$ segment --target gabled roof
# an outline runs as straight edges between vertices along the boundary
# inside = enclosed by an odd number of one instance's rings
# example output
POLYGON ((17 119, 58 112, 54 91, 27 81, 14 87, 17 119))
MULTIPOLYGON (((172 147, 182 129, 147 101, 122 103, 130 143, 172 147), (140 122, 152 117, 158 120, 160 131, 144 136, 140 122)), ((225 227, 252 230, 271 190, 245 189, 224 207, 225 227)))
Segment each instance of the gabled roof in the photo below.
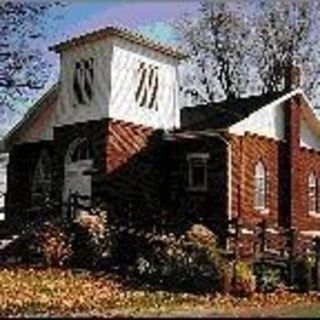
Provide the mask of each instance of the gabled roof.
POLYGON ((157 51, 168 56, 178 59, 184 59, 188 56, 175 48, 170 46, 164 45, 159 42, 155 41, 143 36, 136 32, 123 28, 108 26, 108 27, 89 33, 71 39, 60 43, 49 48, 49 50, 52 50, 58 53, 65 50, 87 43, 99 40, 104 39, 109 36, 116 36, 120 38, 125 39, 131 42, 142 45, 146 47, 157 51))
POLYGON ((35 104, 29 109, 23 117, 6 135, 3 139, 3 147, 6 151, 10 143, 25 127, 29 122, 33 120, 33 119, 56 99, 57 99, 57 84, 54 84, 45 94, 41 96, 39 100, 37 100, 35 104))
POLYGON ((259 109, 273 105, 277 105, 297 95, 301 95, 304 102, 301 115, 309 124, 315 133, 316 132, 320 137, 320 122, 314 112, 310 101, 301 88, 285 93, 268 94, 237 99, 233 101, 225 101, 218 103, 210 103, 193 107, 186 107, 181 110, 181 117, 182 129, 201 130, 207 129, 222 130, 226 129, 246 118, 259 109))
POLYGON ((183 127, 190 128, 200 128, 209 127, 213 129, 222 129, 227 128, 244 119, 254 112, 265 106, 283 95, 284 94, 269 94, 267 95, 253 96, 245 98, 241 98, 230 101, 228 100, 216 103, 203 104, 192 107, 186 107, 181 110, 181 122, 183 127))

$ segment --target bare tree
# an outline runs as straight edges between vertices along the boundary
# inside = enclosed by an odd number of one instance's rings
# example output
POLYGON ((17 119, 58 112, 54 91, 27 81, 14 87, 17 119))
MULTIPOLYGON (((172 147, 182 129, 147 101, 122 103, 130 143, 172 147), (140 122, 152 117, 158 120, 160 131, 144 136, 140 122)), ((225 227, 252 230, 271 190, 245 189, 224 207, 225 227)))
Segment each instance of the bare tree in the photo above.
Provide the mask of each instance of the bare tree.
POLYGON ((175 26, 177 29, 184 48, 188 52, 192 58, 190 62, 192 66, 188 67, 190 71, 186 75, 188 84, 185 93, 190 94, 194 97, 196 101, 214 101, 220 98, 232 99, 239 97, 244 88, 247 84, 246 51, 245 49, 250 35, 250 30, 244 19, 238 15, 240 12, 234 4, 214 1, 201 1, 199 14, 196 18, 188 16, 181 19, 175 26))
POLYGON ((45 37, 45 27, 48 17, 47 13, 54 7, 64 5, 59 1, 36 2, 18 1, 6 1, 0 3, 0 104, 0 113, 9 108, 16 113, 15 106, 18 100, 26 98, 31 92, 42 88, 50 75, 50 66, 43 53, 39 44, 45 37))
MULTIPOLYGON (((314 55, 312 54, 317 48, 315 40, 315 28, 318 24, 318 12, 319 6, 317 1, 306 0, 276 1, 260 2, 260 17, 257 21, 256 32, 256 47, 255 56, 261 79, 263 82, 265 92, 271 92, 284 90, 289 90, 291 86, 291 73, 293 64, 300 64, 301 65, 313 62, 314 55)), ((313 76, 307 80, 313 79, 311 82, 307 81, 306 85, 309 89, 315 84, 316 80, 313 76)))
POLYGON ((191 58, 184 66, 184 74, 183 93, 191 94, 194 102, 216 101, 222 98, 229 99, 245 95, 281 91, 290 89, 292 65, 297 64, 302 65, 305 77, 304 86, 309 96, 315 98, 317 86, 319 88, 320 53, 317 45, 319 41, 319 3, 315 0, 262 0, 258 1, 250 0, 245 1, 231 0, 222 2, 217 0, 203 0, 200 5, 200 9, 197 15, 184 17, 176 25, 183 48, 189 53, 191 58))

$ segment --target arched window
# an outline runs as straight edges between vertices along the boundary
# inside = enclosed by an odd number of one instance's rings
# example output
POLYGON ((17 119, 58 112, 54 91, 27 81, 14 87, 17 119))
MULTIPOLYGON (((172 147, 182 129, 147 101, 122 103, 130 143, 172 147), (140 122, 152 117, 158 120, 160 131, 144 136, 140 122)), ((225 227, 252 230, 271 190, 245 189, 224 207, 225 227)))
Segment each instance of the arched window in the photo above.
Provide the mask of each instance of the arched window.
POLYGON ((31 202, 33 206, 42 205, 44 201, 50 198, 51 192, 52 181, 51 160, 47 151, 43 150, 40 155, 37 162, 34 173, 32 182, 31 191, 31 202))
POLYGON ((254 207, 255 209, 260 211, 266 209, 267 202, 266 199, 266 190, 267 186, 266 175, 266 170, 264 164, 260 161, 256 164, 255 168, 254 183, 254 207))
POLYGON ((316 177, 314 173, 311 173, 308 178, 308 204, 309 212, 311 213, 315 213, 317 210, 317 182, 316 177))
POLYGON ((91 151, 89 145, 89 144, 86 138, 78 138, 72 142, 69 148, 66 158, 66 163, 74 163, 78 161, 90 159, 91 157, 91 151))

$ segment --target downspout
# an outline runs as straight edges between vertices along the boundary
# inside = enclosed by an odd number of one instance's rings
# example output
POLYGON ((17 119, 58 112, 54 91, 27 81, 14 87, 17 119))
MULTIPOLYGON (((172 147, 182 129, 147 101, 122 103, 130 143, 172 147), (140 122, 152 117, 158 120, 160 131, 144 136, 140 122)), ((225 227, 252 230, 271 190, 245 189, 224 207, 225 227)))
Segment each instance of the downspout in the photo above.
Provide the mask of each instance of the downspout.
MULTIPOLYGON (((227 156, 228 160, 227 167, 227 181, 228 185, 227 190, 228 197, 227 212, 227 220, 228 218, 226 229, 227 227, 227 232, 230 232, 230 227, 229 222, 231 221, 232 217, 232 148, 230 143, 221 133, 217 133, 217 137, 222 141, 224 142, 227 147, 227 156)), ((228 241, 229 237, 227 235, 225 239, 224 238, 225 244, 225 248, 228 252, 230 249, 230 242, 228 241)))
POLYGON ((231 220, 232 218, 232 150, 230 142, 220 133, 217 133, 217 137, 226 144, 227 148, 227 156, 228 160, 227 169, 227 177, 228 189, 227 187, 228 199, 227 212, 228 220, 231 220))

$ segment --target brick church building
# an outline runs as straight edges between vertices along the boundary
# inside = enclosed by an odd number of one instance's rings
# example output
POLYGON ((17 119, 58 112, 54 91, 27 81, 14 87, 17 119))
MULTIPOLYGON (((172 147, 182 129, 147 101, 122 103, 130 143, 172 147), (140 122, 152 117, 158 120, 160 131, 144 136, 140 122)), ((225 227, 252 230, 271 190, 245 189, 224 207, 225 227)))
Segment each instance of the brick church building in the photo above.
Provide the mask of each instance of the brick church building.
MULTIPOLYGON (((320 124, 308 99, 296 80, 291 89, 281 94, 255 96, 232 101, 181 108, 179 101, 178 64, 186 56, 174 49, 149 40, 128 30, 109 27, 59 44, 50 48, 60 55, 61 68, 58 82, 33 106, 18 125, 11 130, 4 140, 5 148, 9 155, 6 215, 9 228, 22 228, 30 213, 40 208, 50 198, 61 212, 73 193, 89 196, 85 203, 93 205, 101 200, 111 208, 126 203, 135 208, 125 219, 151 224, 159 223, 169 228, 178 228, 192 222, 204 223, 222 237, 231 231, 228 221, 236 216, 241 220, 242 232, 249 240, 256 224, 263 220, 267 221, 271 233, 277 236, 281 227, 294 227, 306 238, 320 235, 320 124)), ((125 214, 119 209, 118 215, 125 214)))

